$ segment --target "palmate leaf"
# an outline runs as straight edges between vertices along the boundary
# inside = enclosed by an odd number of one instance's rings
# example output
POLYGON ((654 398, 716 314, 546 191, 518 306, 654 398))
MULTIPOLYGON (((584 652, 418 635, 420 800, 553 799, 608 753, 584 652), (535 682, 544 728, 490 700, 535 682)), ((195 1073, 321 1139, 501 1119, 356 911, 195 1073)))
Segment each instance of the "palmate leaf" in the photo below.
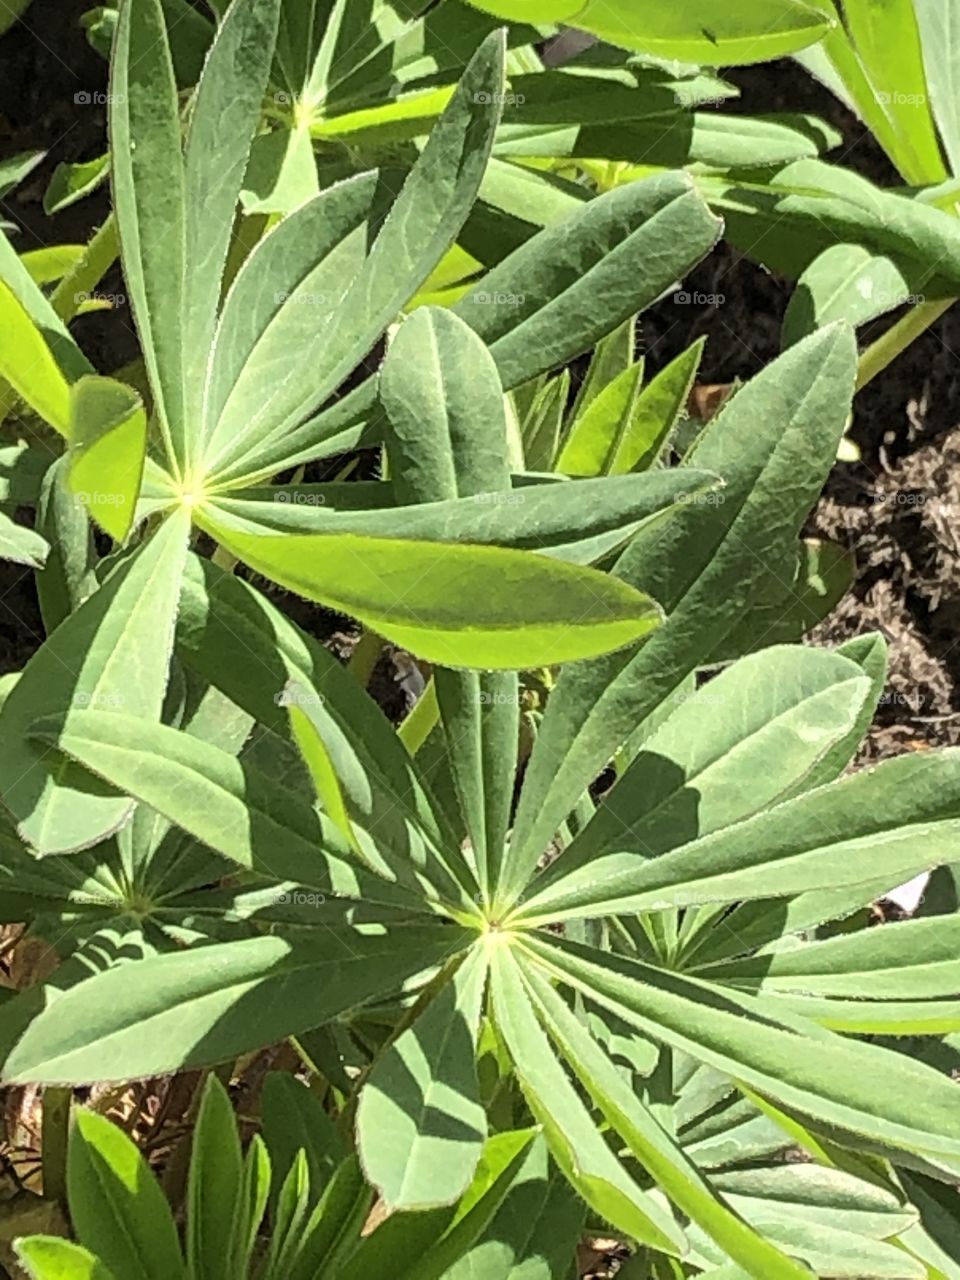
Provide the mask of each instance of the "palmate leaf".
POLYGON ((519 970, 509 947, 498 940, 490 944, 491 1006, 496 1025, 503 1038, 528 1105, 542 1127, 551 1153, 574 1187, 592 1209, 627 1235, 677 1257, 685 1252, 685 1237, 674 1219, 647 1193, 643 1192, 603 1140, 550 1047, 522 985, 519 970))
POLYGON ((551 976, 574 987, 647 1035, 684 1052, 796 1112, 838 1130, 921 1154, 955 1161, 960 1153, 960 1130, 955 1103, 955 1086, 937 1071, 876 1046, 843 1039, 792 1013, 777 1014, 778 1004, 736 994, 719 986, 564 941, 528 934, 521 944, 551 976))
POLYGON ((927 757, 902 756, 802 795, 650 860, 617 851, 599 858, 586 873, 577 868, 526 901, 517 914, 526 920, 649 910, 777 896, 786 897, 818 889, 828 880, 832 889, 872 885, 884 878, 892 886, 950 859, 960 825, 960 752, 947 749, 927 757))
POLYGON ((324 741, 353 820, 376 832, 383 846, 414 862, 423 839, 439 845, 446 829, 425 785, 380 709, 326 648, 300 629, 249 584, 196 557, 190 557, 184 582, 176 648, 186 663, 268 729, 286 735, 288 715, 281 703, 281 693, 290 681, 317 693, 318 699, 310 708, 313 718, 322 724, 324 741))
POLYGON ((32 731, 41 740, 55 738, 61 750, 127 795, 134 796, 237 865, 277 880, 291 879, 326 893, 429 911, 422 897, 425 887, 417 879, 415 867, 394 863, 405 884, 371 872, 360 862, 335 825, 298 796, 225 751, 167 726, 146 724, 118 712, 108 716, 95 712, 76 712, 65 728, 39 721, 32 731))
POLYGON ((361 1092, 357 1115, 358 1149, 366 1177, 375 1186, 391 1211, 424 1209, 455 1202, 465 1192, 476 1170, 487 1131, 487 1119, 480 1101, 476 1062, 482 998, 486 979, 486 957, 480 949, 469 956, 409 1028, 377 1060, 361 1092))
MULTIPOLYGON (((449 313, 426 306, 402 326, 381 372, 381 397, 388 420, 387 453, 398 501, 415 503, 427 500, 512 496, 503 390, 494 360, 483 342, 462 320, 449 313)), ((440 667, 435 676, 438 702, 453 774, 483 896, 489 899, 507 832, 515 775, 519 718, 519 682, 515 673, 487 674, 455 672, 440 667)))
POLYGON ((33 1020, 6 1059, 3 1074, 8 1081, 81 1082, 108 1078, 122 1080, 214 1064, 317 1026, 369 1000, 396 993, 406 980, 449 959, 466 940, 464 932, 446 924, 393 930, 387 935, 331 926, 305 937, 303 931, 200 947, 151 958, 138 964, 135 984, 126 965, 99 974, 62 993, 50 1007, 33 1020))
POLYGON ((70 766, 46 745, 41 747, 27 738, 30 723, 48 714, 64 727, 76 709, 93 707, 106 716, 123 711, 134 723, 158 720, 167 684, 175 613, 186 550, 187 526, 182 516, 171 519, 109 576, 104 585, 61 625, 30 660, 0 714, 0 792, 17 823, 19 835, 41 855, 74 851, 90 846, 120 827, 131 812, 132 802, 111 792, 85 771, 70 766))
MULTIPOLYGON (((531 237, 531 221, 525 222, 520 245, 453 308, 491 348, 506 391, 580 354, 639 309, 650 304, 706 254, 717 240, 721 225, 683 175, 667 174, 631 184, 590 201, 564 193, 543 215, 544 234, 531 237)), ((263 443, 246 457, 242 468, 226 468, 224 477, 263 477, 296 462, 357 445, 364 421, 378 422, 377 381, 371 378, 313 419, 286 435, 282 442, 263 443)), ((514 166, 493 163, 487 168, 485 182, 505 169, 511 192, 518 181, 525 192, 530 179, 514 166)))
POLYGON ((853 726, 870 693, 870 682, 855 663, 837 654, 811 649, 776 647, 735 663, 704 687, 683 697, 659 729, 652 734, 564 854, 531 884, 528 898, 548 891, 555 883, 589 867, 591 877, 603 869, 605 855, 630 847, 634 869, 666 852, 726 828, 810 787, 818 769, 853 726), (713 712, 708 723, 703 720, 705 710, 713 712))
MULTIPOLYGON (((403 184, 372 244, 363 244, 364 258, 348 264, 330 298, 330 284, 321 296, 319 316, 293 291, 288 299, 276 296, 277 285, 267 284, 267 293, 274 293, 277 314, 259 351, 248 359, 233 394, 219 414, 207 454, 207 470, 224 475, 261 440, 264 430, 281 433, 290 429, 358 364, 409 297, 417 290, 453 242, 473 202, 488 159, 502 94, 504 47, 502 35, 494 32, 485 40, 467 68, 446 111, 437 122, 418 161, 403 184), (304 314, 314 334, 313 341, 322 358, 323 382, 304 390, 300 360, 291 363, 289 326, 302 326, 304 314), (265 403, 260 390, 266 369, 271 369, 271 392, 265 403), (254 407, 248 401, 255 386, 254 407)), ((373 228, 367 225, 362 236, 369 240, 373 228)), ((382 191, 378 202, 384 213, 382 191)))
POLYGON ((782 591, 782 565, 794 562, 797 534, 833 461, 853 390, 855 351, 849 332, 836 327, 824 330, 788 351, 739 392, 702 436, 690 462, 722 473, 725 485, 716 502, 693 502, 663 526, 640 532, 620 558, 614 572, 648 591, 668 610, 668 622, 638 650, 616 653, 594 663, 572 666, 561 675, 548 707, 525 779, 512 836, 505 890, 519 893, 571 805, 641 722, 681 685, 743 621, 751 607, 782 591))
POLYGON ((521 971, 531 997, 547 1029, 587 1089, 594 1104, 625 1141, 629 1149, 693 1223, 701 1225, 732 1260, 739 1263, 748 1274, 762 1280, 774 1274, 799 1280, 808 1274, 748 1226, 717 1196, 698 1169, 658 1124, 576 1016, 535 969, 522 967, 521 971))

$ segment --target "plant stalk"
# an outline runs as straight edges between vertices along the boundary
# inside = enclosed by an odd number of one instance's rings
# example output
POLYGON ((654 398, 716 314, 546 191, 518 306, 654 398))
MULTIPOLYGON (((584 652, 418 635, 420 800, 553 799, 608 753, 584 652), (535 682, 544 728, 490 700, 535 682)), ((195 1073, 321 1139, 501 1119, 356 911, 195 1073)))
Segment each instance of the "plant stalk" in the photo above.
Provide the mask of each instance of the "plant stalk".
POLYGON ((858 392, 892 363, 905 349, 949 310, 957 299, 950 298, 944 300, 925 302, 914 307, 862 353, 859 361, 856 389, 858 392))

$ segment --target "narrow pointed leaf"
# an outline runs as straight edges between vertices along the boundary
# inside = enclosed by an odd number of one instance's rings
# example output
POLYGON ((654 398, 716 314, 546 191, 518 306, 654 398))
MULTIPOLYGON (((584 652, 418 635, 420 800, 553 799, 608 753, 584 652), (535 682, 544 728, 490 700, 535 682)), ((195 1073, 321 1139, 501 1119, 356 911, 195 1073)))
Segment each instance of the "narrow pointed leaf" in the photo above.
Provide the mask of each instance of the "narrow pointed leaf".
POLYGON ((651 592, 667 610, 669 621, 640 648, 567 669, 553 694, 526 775, 511 842, 510 889, 518 893, 571 805, 642 721, 682 685, 754 606, 782 588, 781 564, 794 561, 797 536, 833 462, 852 394, 856 354, 851 332, 833 326, 798 344, 742 389, 701 437, 691 461, 719 472, 725 484, 717 502, 692 502, 660 529, 639 533, 618 562, 615 573, 651 592))
POLYGON ((592 1036, 544 978, 533 968, 524 969, 524 979, 549 1031, 606 1120, 616 1129, 631 1151, 682 1212, 709 1234, 726 1255, 757 1280, 775 1275, 786 1280, 803 1280, 809 1273, 755 1231, 713 1191, 703 1175, 663 1129, 626 1082, 592 1036))
POLYGON ((71 458, 69 472, 70 488, 81 500, 94 521, 118 542, 124 541, 133 524, 142 479, 147 447, 147 416, 140 396, 131 388, 115 380, 92 375, 78 380, 71 388, 71 458))
POLYGON ((776 1102, 824 1124, 898 1148, 956 1160, 960 1155, 960 1119, 956 1107, 955 1084, 932 1068, 875 1045, 846 1040, 788 1012, 777 1015, 777 1004, 736 994, 722 988, 568 942, 530 934, 523 943, 551 973, 659 1041, 684 1051, 776 1102))
POLYGON ((348 535, 262 535, 237 532, 208 515, 203 522, 220 542, 248 565, 296 593, 352 615, 398 645, 425 659, 449 666, 512 670, 549 665, 622 647, 646 635, 660 623, 659 609, 647 596, 600 573, 510 549, 348 535))
POLYGON ((487 1135, 486 1115, 480 1102, 476 1058, 482 998, 486 979, 486 957, 477 949, 463 964, 407 1030, 377 1059, 361 1093, 357 1116, 357 1140, 364 1172, 391 1211, 420 1210, 453 1203, 469 1188, 487 1135))
POLYGON ((111 63, 110 126, 113 201, 117 217, 126 284, 141 341, 155 403, 168 443, 179 460, 184 456, 185 435, 183 318, 186 275, 185 187, 179 105, 162 0, 131 0, 120 7, 111 63))
POLYGON ((394 931, 389 937, 345 928, 328 928, 305 940, 300 930, 295 938, 261 937, 156 956, 139 964, 135 983, 128 965, 99 974, 63 993, 49 1009, 35 1018, 7 1060, 3 1074, 8 1081, 78 1083, 106 1079, 125 1080, 214 1065, 315 1027, 366 1001, 396 993, 407 979, 449 959, 467 940, 463 931, 442 924, 394 931))
POLYGON ((635 1239, 676 1257, 685 1253, 685 1236, 669 1214, 639 1188, 606 1144, 554 1054, 524 990, 517 965, 506 944, 491 947, 491 998, 495 1021, 506 1045, 528 1104, 542 1127, 552 1154, 572 1184, 595 1212, 635 1239))
POLYGON ((87 708, 104 717, 122 712, 145 723, 159 718, 168 678, 176 609, 186 549, 187 527, 181 516, 171 519, 109 576, 104 585, 61 625, 31 659, 0 714, 0 790, 24 840, 42 854, 71 852, 90 846, 121 826, 133 808, 130 801, 111 792, 85 771, 68 764, 50 748, 28 740, 29 725, 43 716, 52 716, 58 726, 67 726, 73 711, 87 708))
POLYGON ((171 1210, 157 1181, 136 1145, 120 1128, 100 1115, 78 1108, 69 1146, 67 1177, 71 1219, 78 1237, 116 1274, 132 1280, 167 1280, 184 1275, 177 1234, 171 1210))
POLYGON ((210 1075, 206 1081, 193 1135, 188 1185, 187 1240, 187 1260, 191 1280, 234 1280, 235 1272, 231 1271, 231 1248, 240 1224, 238 1214, 241 1207, 242 1157, 233 1110, 228 1094, 216 1076, 210 1075))

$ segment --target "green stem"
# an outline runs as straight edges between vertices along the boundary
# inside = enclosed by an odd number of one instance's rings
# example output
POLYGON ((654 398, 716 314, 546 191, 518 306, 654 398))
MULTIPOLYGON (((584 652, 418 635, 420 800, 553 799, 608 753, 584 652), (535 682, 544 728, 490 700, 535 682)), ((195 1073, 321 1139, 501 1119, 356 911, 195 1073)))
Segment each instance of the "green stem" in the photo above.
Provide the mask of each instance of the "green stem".
POLYGON ((115 215, 111 213, 89 242, 82 257, 75 267, 61 281, 51 296, 51 305, 60 319, 66 323, 76 315, 85 298, 90 295, 119 256, 119 240, 115 215))
POLYGON ((885 369, 914 341, 937 321, 955 303, 956 297, 943 300, 925 302, 914 307, 875 342, 864 351, 859 360, 856 390, 860 390, 885 369))
POLYGON ((434 678, 432 676, 424 692, 400 726, 398 732, 401 740, 411 756, 415 755, 423 745, 439 720, 439 709, 434 678))
POLYGON ((347 668, 362 687, 366 688, 375 668, 383 647, 384 640, 376 631, 365 630, 353 651, 347 664, 347 668))
POLYGON ((73 1090, 67 1087, 47 1087, 43 1094, 42 1129, 42 1166, 44 1199, 66 1203, 67 1181, 66 1177, 68 1136, 73 1090))

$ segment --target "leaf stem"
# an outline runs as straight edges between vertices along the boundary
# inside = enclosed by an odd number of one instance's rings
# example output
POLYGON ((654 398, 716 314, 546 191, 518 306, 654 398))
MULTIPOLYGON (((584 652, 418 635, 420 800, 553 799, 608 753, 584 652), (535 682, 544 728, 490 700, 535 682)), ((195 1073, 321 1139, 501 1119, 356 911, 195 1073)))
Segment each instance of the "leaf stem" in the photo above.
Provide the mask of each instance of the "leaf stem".
POLYGON ((856 390, 860 390, 885 369, 915 340, 938 320, 958 299, 952 298, 928 302, 915 306, 863 352, 859 360, 856 390))

